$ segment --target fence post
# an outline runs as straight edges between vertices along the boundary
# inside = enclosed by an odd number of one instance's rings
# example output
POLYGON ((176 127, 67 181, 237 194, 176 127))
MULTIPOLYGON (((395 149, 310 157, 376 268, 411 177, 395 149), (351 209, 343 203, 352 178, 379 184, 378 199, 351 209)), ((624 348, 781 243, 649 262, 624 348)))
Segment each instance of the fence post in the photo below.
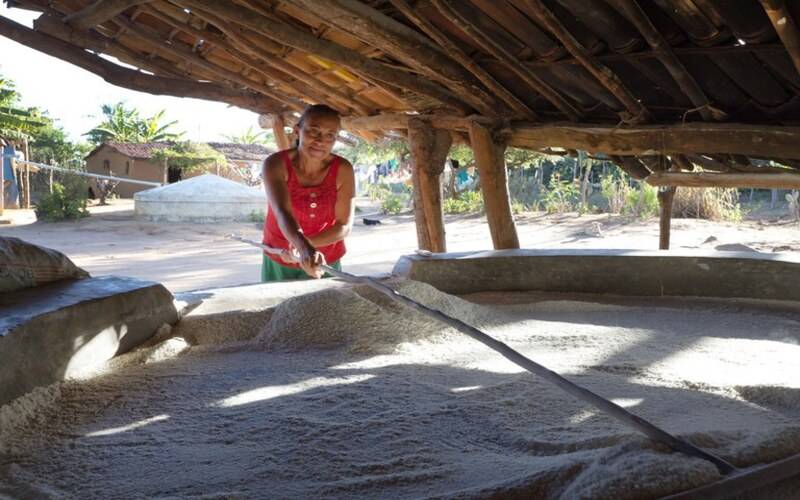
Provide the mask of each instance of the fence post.
MULTIPOLYGON (((53 194, 53 170, 49 170, 48 185, 49 183, 49 193, 52 194, 53 194)), ((51 159, 51 165, 54 163, 51 159)))

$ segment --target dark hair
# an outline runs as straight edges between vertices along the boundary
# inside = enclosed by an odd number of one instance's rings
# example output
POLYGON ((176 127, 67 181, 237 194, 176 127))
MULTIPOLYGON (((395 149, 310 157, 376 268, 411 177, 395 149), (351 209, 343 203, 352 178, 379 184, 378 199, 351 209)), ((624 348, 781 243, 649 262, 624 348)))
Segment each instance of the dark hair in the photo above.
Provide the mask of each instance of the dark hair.
POLYGON ((324 104, 315 104, 307 107, 303 112, 298 122, 298 126, 302 126, 303 123, 306 118, 313 115, 315 116, 328 117, 340 119, 340 113, 336 110, 329 106, 324 104))

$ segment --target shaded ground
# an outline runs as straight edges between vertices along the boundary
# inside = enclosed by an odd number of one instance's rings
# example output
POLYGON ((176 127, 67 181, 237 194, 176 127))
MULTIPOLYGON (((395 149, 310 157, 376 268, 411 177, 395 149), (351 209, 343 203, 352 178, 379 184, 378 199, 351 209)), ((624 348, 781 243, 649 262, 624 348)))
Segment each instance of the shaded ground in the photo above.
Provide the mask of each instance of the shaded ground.
MULTIPOLYGON (((119 274, 163 282, 172 292, 256 282, 260 276, 260 258, 257 250, 226 238, 230 232, 258 240, 262 232, 257 223, 204 224, 139 222, 134 217, 132 200, 117 200, 111 207, 91 207, 92 216, 76 222, 50 223, 36 222, 31 211, 6 211, 4 218, 14 220, 12 225, 0 225, 0 235, 17 237, 62 251, 94 275, 119 274)), ((654 219, 644 221, 620 216, 598 215, 550 215, 532 213, 516 217, 521 245, 526 248, 597 248, 656 249, 658 242, 658 222, 654 219)), ((797 223, 780 220, 777 214, 769 214, 767 219, 733 224, 690 219, 673 220, 672 249, 699 248, 712 250, 723 245, 744 245, 758 251, 800 251, 800 228, 797 223)), ((363 215, 375 212, 367 200, 358 200, 363 212, 356 215, 356 225, 348 242, 349 252, 344 262, 345 270, 356 273, 389 272, 399 256, 412 252, 417 247, 412 215, 374 217, 382 220, 380 225, 364 226, 363 215)), ((478 216, 448 216, 446 220, 448 251, 491 250, 491 240, 485 218, 478 216)), ((742 249, 723 246, 719 249, 742 249)))

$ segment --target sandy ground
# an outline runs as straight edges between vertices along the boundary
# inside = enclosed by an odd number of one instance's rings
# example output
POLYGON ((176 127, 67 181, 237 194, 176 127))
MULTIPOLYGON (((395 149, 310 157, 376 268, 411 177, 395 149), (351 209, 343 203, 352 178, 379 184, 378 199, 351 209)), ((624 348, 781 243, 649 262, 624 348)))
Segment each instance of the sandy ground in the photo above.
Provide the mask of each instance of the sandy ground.
MULTIPOLYGON (((651 499, 719 479, 720 475, 710 463, 669 452, 463 336, 402 308, 367 289, 337 289, 296 297, 270 311, 254 312, 246 322, 184 320, 158 344, 118 358, 106 375, 39 390, 0 411, 0 498, 156 498, 160 499, 319 498, 450 498, 651 499), (313 321, 293 313, 299 308, 317 311, 313 321)), ((393 285, 411 296, 480 327, 525 354, 637 414, 741 467, 775 460, 800 451, 800 350, 796 313, 740 302, 514 294, 478 294, 462 300, 418 283, 398 281, 393 285)), ((742 498, 796 499, 797 482, 742 498)))
MULTIPOLYGON (((76 222, 48 223, 35 222, 33 212, 7 210, 3 218, 14 221, 13 225, 0 225, 0 235, 14 236, 64 252, 78 264, 94 275, 117 274, 158 281, 174 292, 257 282, 260 278, 260 256, 257 250, 225 238, 232 232, 258 241, 261 234, 260 225, 253 223, 238 223, 221 225, 141 222, 134 219, 132 200, 116 200, 112 206, 91 208, 92 216, 76 222)), ((658 222, 654 219, 643 221, 619 216, 566 214, 562 215, 528 214, 516 217, 521 245, 525 248, 587 248, 656 249, 658 244, 658 222)), ((771 221, 734 224, 688 219, 673 220, 672 248, 702 248, 711 250, 722 245, 744 245, 762 252, 783 251, 800 252, 800 227, 795 223, 780 221, 774 216, 771 221)), ((363 212, 357 215, 353 232, 348 241, 349 252, 344 261, 344 269, 357 274, 389 272, 400 255, 413 252, 416 247, 416 235, 411 215, 380 217, 382 225, 366 226, 362 224, 363 215, 376 211, 366 200, 358 200, 363 212)), ((446 221, 448 251, 488 250, 492 248, 488 227, 483 216, 447 216, 446 221)))

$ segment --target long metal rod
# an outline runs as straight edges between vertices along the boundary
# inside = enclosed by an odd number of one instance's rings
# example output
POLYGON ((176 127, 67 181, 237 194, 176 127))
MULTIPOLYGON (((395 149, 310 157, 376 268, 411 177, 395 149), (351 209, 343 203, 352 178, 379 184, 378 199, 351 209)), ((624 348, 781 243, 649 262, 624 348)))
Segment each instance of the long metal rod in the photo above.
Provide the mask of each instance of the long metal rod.
POLYGON ((125 178, 91 173, 49 165, 22 160, 17 160, 17 163, 32 165, 38 168, 73 174, 81 176, 108 180, 159 187, 163 185, 162 183, 125 178))
MULTIPOLYGON (((725 460, 674 436, 642 418, 631 413, 622 407, 576 384, 521 354, 504 343, 497 340, 485 333, 458 319, 419 303, 370 277, 364 277, 337 270, 327 265, 321 265, 322 269, 331 275, 349 282, 367 285, 383 294, 416 310, 449 325, 494 350, 522 368, 543 378, 579 399, 588 403, 651 438, 665 444, 676 451, 712 462, 722 474, 727 475, 738 469, 725 460)), ((269 253, 279 253, 283 251, 243 238, 232 236, 232 238, 259 248, 269 253)))

